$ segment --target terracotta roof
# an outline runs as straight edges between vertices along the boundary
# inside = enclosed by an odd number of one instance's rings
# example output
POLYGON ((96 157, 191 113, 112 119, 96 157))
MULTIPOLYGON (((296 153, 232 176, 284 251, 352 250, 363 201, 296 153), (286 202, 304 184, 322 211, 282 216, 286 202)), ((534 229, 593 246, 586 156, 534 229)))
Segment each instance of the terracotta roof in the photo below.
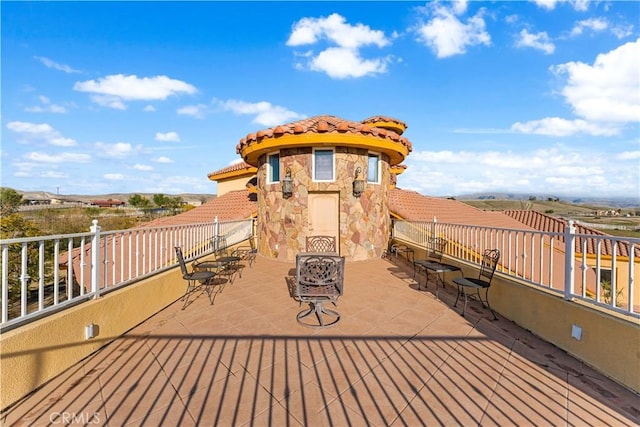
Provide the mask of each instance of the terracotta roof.
POLYGON ((401 135, 405 131, 407 127, 406 123, 397 119, 386 116, 373 116, 362 121, 363 124, 377 125, 386 129, 391 129, 395 131, 401 135))
MULTIPOLYGON (((277 126, 249 134, 236 146, 236 153, 241 154, 243 148, 254 143, 260 143, 263 139, 274 138, 288 134, 293 135, 298 135, 308 133, 327 133, 358 134, 375 137, 382 139, 388 139, 403 145, 407 148, 409 152, 413 149, 408 139, 391 130, 374 127, 366 123, 349 121, 335 116, 327 115, 321 115, 277 126)), ((395 119, 387 119, 396 122, 402 123, 395 119)))
POLYGON ((247 174, 255 173, 256 168, 243 161, 230 165, 216 171, 211 172, 207 175, 209 179, 214 180, 217 176, 229 174, 235 172, 242 172, 246 170, 247 174))
POLYGON ((244 219, 253 217, 257 212, 256 194, 249 194, 246 190, 235 190, 210 200, 206 203, 200 206, 178 215, 160 218, 141 225, 143 227, 163 226, 172 225, 187 224, 213 221, 216 216, 221 221, 244 219))
POLYGON ((444 223, 478 225, 511 228, 523 228, 522 224, 503 214, 496 215, 455 200, 425 196, 414 191, 405 190, 398 188, 393 188, 389 194, 389 208, 391 212, 408 221, 433 221, 434 216, 440 222, 444 223))
MULTIPOLYGON (((568 222, 563 219, 554 217, 540 212, 529 210, 508 210, 502 212, 506 215, 534 229, 545 232, 549 232, 564 233, 568 222)), ((575 248, 578 253, 582 253, 583 243, 586 243, 586 254, 597 254, 597 241, 593 239, 577 237, 575 244, 575 248)), ((589 227, 576 224, 574 226, 577 234, 600 236, 609 236, 609 235, 589 227)), ((602 241, 600 253, 606 255, 613 255, 613 249, 610 240, 606 239, 602 241)), ((617 255, 624 256, 629 256, 629 246, 625 243, 619 243, 616 251, 617 255)), ((559 236, 558 239, 564 243, 564 236, 559 236)), ((639 251, 636 256, 640 255, 639 251)))

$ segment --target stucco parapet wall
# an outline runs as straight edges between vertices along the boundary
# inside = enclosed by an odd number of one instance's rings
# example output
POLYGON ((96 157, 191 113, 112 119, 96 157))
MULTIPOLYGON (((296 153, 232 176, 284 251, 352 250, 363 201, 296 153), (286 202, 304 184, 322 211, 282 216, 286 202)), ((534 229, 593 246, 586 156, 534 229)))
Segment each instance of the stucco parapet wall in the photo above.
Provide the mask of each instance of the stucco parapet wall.
POLYGON ((236 152, 241 155, 245 162, 254 166, 258 166, 260 156, 269 152, 285 148, 289 148, 309 146, 340 146, 366 149, 386 153, 389 157, 391 166, 400 164, 412 150, 412 145, 410 141, 392 129, 391 124, 396 123, 404 123, 387 118, 387 122, 380 122, 380 126, 387 128, 377 127, 367 123, 349 121, 333 116, 324 115, 301 120, 252 133, 243 138, 236 147, 236 152), (389 124, 388 128, 384 123, 389 124))

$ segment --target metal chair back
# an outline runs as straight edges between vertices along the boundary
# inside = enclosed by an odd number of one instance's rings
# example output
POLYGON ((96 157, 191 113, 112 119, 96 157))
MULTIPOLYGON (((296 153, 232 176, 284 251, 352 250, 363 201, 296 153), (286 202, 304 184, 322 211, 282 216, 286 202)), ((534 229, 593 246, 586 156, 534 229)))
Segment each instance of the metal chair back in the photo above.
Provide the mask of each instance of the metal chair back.
POLYGON ((481 266, 478 278, 487 282, 487 285, 489 285, 494 275, 500 256, 500 251, 497 249, 488 249, 484 251, 481 266))
POLYGON ((444 251, 447 244, 447 240, 439 237, 435 237, 430 239, 427 241, 426 252, 427 259, 432 260, 437 262, 441 262, 443 257, 444 251))
POLYGON ((306 239, 306 251, 309 252, 337 253, 336 244, 336 240, 335 236, 321 235, 315 236, 308 236, 306 239))
POLYGON ((311 255, 301 254, 296 255, 296 293, 300 300, 306 302, 320 300, 328 300, 335 302, 339 296, 343 295, 343 286, 345 258, 337 255, 329 255, 315 254, 311 255))
POLYGON ((181 270, 184 279, 185 278, 186 279, 189 275, 190 274, 187 269, 182 250, 180 247, 175 247, 175 250, 176 254, 181 270))

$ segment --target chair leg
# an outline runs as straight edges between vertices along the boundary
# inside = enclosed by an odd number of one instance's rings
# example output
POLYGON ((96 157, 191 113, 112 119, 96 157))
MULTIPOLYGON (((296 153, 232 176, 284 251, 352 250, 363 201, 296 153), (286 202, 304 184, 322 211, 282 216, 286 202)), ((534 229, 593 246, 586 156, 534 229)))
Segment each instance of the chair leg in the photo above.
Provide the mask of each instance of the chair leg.
POLYGON ((204 284, 203 282, 203 286, 205 286, 205 291, 207 294, 210 301, 210 304, 213 305, 214 303, 215 296, 212 297, 213 293, 213 286, 212 281, 214 280, 215 276, 210 279, 208 279, 204 284))
POLYGON ((457 288, 457 296, 455 301, 453 305, 453 307, 456 307, 461 293, 462 291, 462 286, 458 285, 457 288))
POLYGON ((312 328, 321 328, 330 326, 334 325, 339 322, 340 318, 340 314, 336 311, 329 309, 325 308, 323 302, 309 302, 309 308, 298 313, 297 320, 301 325, 306 326, 312 328), (302 321, 305 317, 312 315, 314 313, 318 321, 317 325, 307 323, 302 321), (335 318, 336 319, 326 324, 324 317, 326 316, 335 318))
MULTIPOLYGON (((467 294, 465 286, 458 285, 456 301, 454 302, 453 307, 456 307, 461 294, 465 295, 464 296, 464 303, 463 308, 461 314, 463 318, 464 316, 468 300, 467 294)), ((436 291, 437 289, 437 283, 436 285, 436 291)))
POLYGON ((491 312, 493 316, 494 320, 498 320, 497 316, 496 316, 494 311, 489 304, 488 295, 489 288, 486 288, 485 293, 485 300, 487 304, 487 306, 491 312))
POLYGON ((187 289, 184 294, 182 300, 184 301, 183 305, 182 310, 184 310, 188 304, 188 300, 189 296, 195 289, 195 281, 193 280, 187 280, 187 289))

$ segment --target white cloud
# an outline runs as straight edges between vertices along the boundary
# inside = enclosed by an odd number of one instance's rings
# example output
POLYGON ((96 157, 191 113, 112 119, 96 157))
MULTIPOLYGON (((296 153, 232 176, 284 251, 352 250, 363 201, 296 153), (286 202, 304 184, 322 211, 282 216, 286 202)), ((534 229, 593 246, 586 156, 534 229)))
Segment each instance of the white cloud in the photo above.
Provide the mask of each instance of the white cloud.
POLYGON ((373 30, 368 26, 359 23, 354 26, 347 23, 344 17, 336 13, 324 18, 303 18, 294 24, 292 31, 287 42, 287 46, 296 46, 314 44, 320 40, 325 39, 341 47, 355 49, 368 45, 375 45, 379 47, 383 47, 389 44, 389 42, 382 31, 377 30, 373 30))
POLYGON ((104 77, 97 80, 91 80, 74 83, 73 89, 77 91, 91 93, 92 95, 91 99, 100 105, 111 108, 124 109, 124 101, 165 100, 170 96, 182 94, 193 94, 197 92, 196 88, 190 84, 164 76, 144 77, 140 78, 135 75, 128 75, 118 74, 104 77))
POLYGON ((68 112, 66 107, 55 104, 44 106, 38 106, 26 107, 25 110, 26 112, 45 113, 45 112, 52 113, 63 114, 68 112))
POLYGON ((449 8, 439 3, 430 3, 424 10, 432 19, 425 24, 419 25, 415 30, 417 34, 417 40, 433 50, 438 58, 443 58, 455 55, 464 54, 468 46, 483 45, 491 45, 491 38, 486 29, 483 16, 484 8, 475 15, 463 22, 455 15, 460 15, 466 11, 466 3, 460 2, 453 2, 449 8))
POLYGON ((152 160, 153 161, 159 163, 173 163, 175 162, 171 159, 165 156, 161 156, 152 160))
POLYGON ((155 140, 157 141, 168 142, 178 142, 181 140, 180 139, 179 135, 175 132, 167 132, 165 133, 157 132, 155 136, 155 140))
POLYGON ((608 30, 616 37, 620 39, 633 35, 633 25, 622 22, 615 25, 605 18, 601 17, 596 18, 590 18, 576 22, 569 33, 569 37, 576 37, 582 35, 585 31, 600 32, 608 30))
POLYGON ((181 115, 185 115, 192 116, 196 118, 203 118, 207 110, 207 106, 203 104, 196 104, 198 105, 185 106, 177 109, 177 114, 181 115))
POLYGON ((620 130, 618 127, 610 125, 604 125, 579 119, 570 120, 554 117, 535 120, 524 122, 516 122, 511 127, 512 131, 521 133, 551 136, 569 136, 581 133, 596 136, 610 136, 617 135, 620 130))
POLYGON ((67 178, 70 176, 69 175, 63 172, 57 171, 45 171, 41 172, 40 177, 44 178, 57 179, 67 178))
POLYGON ((153 170, 153 167, 148 165, 136 164, 133 167, 133 169, 143 171, 149 171, 153 170))
POLYGON ((108 173, 103 175, 103 178, 109 180, 124 180, 125 178, 126 177, 122 174, 116 173, 108 173))
POLYGON ((524 186, 528 192, 573 196, 586 195, 637 194, 640 171, 637 167, 637 160, 640 154, 593 152, 584 149, 576 150, 560 145, 535 150, 520 152, 425 151, 415 152, 405 161, 411 172, 398 176, 398 187, 413 189, 422 193, 440 196, 455 195, 487 191, 507 191, 521 193, 524 186))
POLYGON ((561 92, 577 118, 569 119, 554 117, 515 123, 510 128, 515 132, 553 136, 569 136, 582 133, 597 136, 611 136, 619 134, 625 124, 640 122, 640 98, 637 93, 640 86, 640 38, 634 42, 627 43, 609 52, 598 55, 593 65, 577 62, 571 62, 550 67, 551 71, 556 75, 568 79, 561 92))
POLYGON ((340 79, 361 77, 376 74, 385 73, 390 57, 381 57, 369 59, 363 58, 360 48, 372 45, 381 48, 389 45, 390 41, 385 35, 383 31, 372 29, 368 26, 360 23, 353 25, 349 24, 343 16, 335 13, 327 17, 317 18, 303 18, 294 24, 286 45, 294 47, 317 44, 324 42, 332 45, 316 54, 312 51, 307 51, 303 53, 293 52, 301 61, 295 64, 296 69, 307 69, 326 73, 330 77, 340 79))
POLYGON ((387 71, 387 64, 391 61, 391 57, 378 58, 370 60, 364 59, 361 57, 358 51, 350 49, 337 47, 325 49, 321 52, 308 63, 309 70, 324 72, 330 77, 338 79, 364 77, 362 76, 384 73, 387 71))
POLYGON ((265 126, 273 126, 293 120, 304 118, 301 114, 288 110, 284 107, 272 105, 271 103, 265 101, 253 103, 237 100, 231 100, 223 101, 215 99, 212 101, 217 104, 220 109, 242 115, 254 115, 252 122, 265 126))
POLYGON ((583 12, 588 10, 589 6, 589 2, 593 0, 570 0, 569 2, 573 7, 576 11, 578 11, 583 12))
POLYGON ((91 95, 90 98, 93 102, 104 107, 121 110, 125 110, 127 108, 122 99, 116 96, 106 95, 91 95))
POLYGON ((41 123, 39 124, 27 122, 14 121, 6 124, 8 129, 20 135, 23 141, 28 142, 43 142, 50 145, 67 147, 76 145, 76 141, 70 138, 65 137, 47 123, 41 123))
POLYGON ((156 108, 152 105, 146 105, 143 109, 143 111, 148 112, 152 112, 156 111, 156 108))
POLYGON ((589 4, 589 0, 533 0, 534 3, 540 7, 547 10, 554 10, 557 4, 568 4, 572 6, 576 11, 584 11, 588 10, 589 4))
POLYGON ((633 42, 627 43, 609 52, 598 55, 592 66, 581 62, 571 62, 551 67, 551 71, 557 75, 567 77, 567 83, 561 92, 565 99, 571 106, 576 115, 590 121, 605 122, 638 122, 640 118, 640 98, 637 91, 640 86, 640 38, 633 42))
POLYGON ((39 112, 62 113, 66 113, 69 111, 63 106, 51 103, 50 99, 45 96, 39 96, 38 98, 41 104, 36 106, 28 107, 24 108, 26 112, 35 112, 39 113, 39 112))
POLYGON ((81 73, 81 71, 74 69, 68 65, 60 64, 46 57, 35 56, 33 57, 47 67, 68 73, 81 73))
POLYGON ((105 143, 101 142, 94 143, 94 147, 99 157, 114 158, 122 158, 127 157, 133 155, 137 150, 130 143, 120 142, 112 144, 105 143))
POLYGON ((638 151, 629 151, 618 153, 618 154, 615 158, 619 160, 640 160, 640 150, 636 150, 638 151))
POLYGON ((41 163, 85 163, 91 161, 91 156, 87 154, 77 153, 61 153, 54 155, 50 155, 45 153, 39 152, 29 152, 31 153, 26 153, 23 157, 28 160, 41 163))
POLYGON ((608 23, 606 19, 602 18, 590 18, 588 19, 582 20, 575 23, 570 33, 571 36, 577 36, 583 33, 585 29, 588 29, 595 32, 604 30, 608 28, 608 23))
POLYGON ((615 26, 611 28, 611 32, 619 39, 621 39, 632 35, 633 33, 633 25, 629 24, 621 24, 615 26))
POLYGON ((543 51, 546 54, 552 54, 555 50, 555 45, 551 42, 547 33, 545 32, 540 32, 536 34, 529 33, 527 29, 523 29, 520 33, 520 38, 516 42, 516 47, 529 47, 543 51))

